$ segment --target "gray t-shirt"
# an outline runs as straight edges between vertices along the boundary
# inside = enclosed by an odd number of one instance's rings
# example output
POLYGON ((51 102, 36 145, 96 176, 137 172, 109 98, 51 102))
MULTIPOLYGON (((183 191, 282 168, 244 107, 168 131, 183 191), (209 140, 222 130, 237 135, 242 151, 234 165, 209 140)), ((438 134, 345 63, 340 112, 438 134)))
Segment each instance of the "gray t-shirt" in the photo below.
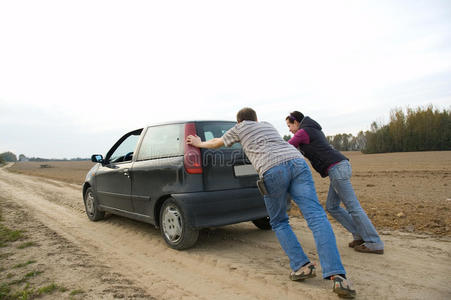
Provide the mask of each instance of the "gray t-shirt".
POLYGON ((223 136, 225 146, 230 147, 236 142, 240 142, 247 156, 258 173, 262 177, 265 172, 271 168, 284 162, 297 158, 303 158, 302 154, 293 146, 284 141, 276 129, 269 122, 242 121, 226 132, 223 136))

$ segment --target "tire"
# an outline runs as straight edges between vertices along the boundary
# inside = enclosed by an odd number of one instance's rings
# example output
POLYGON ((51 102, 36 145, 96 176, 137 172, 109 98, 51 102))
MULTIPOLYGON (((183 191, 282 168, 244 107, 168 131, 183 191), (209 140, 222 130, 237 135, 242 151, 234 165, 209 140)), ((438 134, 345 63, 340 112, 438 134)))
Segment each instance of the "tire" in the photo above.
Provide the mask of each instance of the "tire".
POLYGON ((99 209, 97 200, 91 187, 89 187, 86 191, 84 196, 84 200, 85 208, 88 218, 92 221, 98 221, 103 219, 105 215, 105 212, 99 209))
POLYGON ((272 229, 271 224, 270 226, 270 221, 269 217, 265 217, 263 218, 257 219, 252 221, 255 226, 262 230, 268 230, 272 229))
POLYGON ((177 250, 181 250, 190 248, 198 241, 199 231, 190 226, 185 213, 181 207, 176 202, 174 198, 168 198, 163 204, 160 213, 160 231, 166 243, 172 248, 177 250))

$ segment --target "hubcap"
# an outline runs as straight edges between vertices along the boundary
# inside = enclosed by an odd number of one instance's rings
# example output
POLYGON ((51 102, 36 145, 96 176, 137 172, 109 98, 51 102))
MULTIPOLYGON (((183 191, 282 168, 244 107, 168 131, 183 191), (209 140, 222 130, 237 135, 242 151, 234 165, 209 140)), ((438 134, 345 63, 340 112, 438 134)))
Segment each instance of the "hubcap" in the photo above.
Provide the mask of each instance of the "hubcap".
POLYGON ((92 193, 93 192, 89 192, 86 199, 86 209, 88 213, 88 214, 93 215, 94 213, 94 197, 92 193))
POLYGON ((163 231, 166 237, 169 241, 173 243, 177 243, 181 239, 182 231, 182 220, 181 215, 176 206, 171 205, 166 207, 163 213, 162 223, 163 231))

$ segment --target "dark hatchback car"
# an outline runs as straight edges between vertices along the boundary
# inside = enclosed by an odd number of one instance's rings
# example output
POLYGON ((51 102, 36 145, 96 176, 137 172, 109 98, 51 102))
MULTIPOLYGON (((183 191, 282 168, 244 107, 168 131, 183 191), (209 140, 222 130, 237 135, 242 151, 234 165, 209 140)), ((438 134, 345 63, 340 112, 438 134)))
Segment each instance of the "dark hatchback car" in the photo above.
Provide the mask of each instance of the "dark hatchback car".
POLYGON ((198 239, 199 229, 251 221, 260 229, 270 229, 269 221, 263 199, 256 186, 257 174, 238 143, 229 148, 211 149, 199 149, 186 144, 185 140, 188 135, 198 135, 204 141, 221 136, 237 123, 228 121, 193 121, 191 122, 177 122, 154 125, 127 133, 115 143, 104 158, 100 155, 93 155, 91 160, 98 163, 88 172, 83 188, 83 195, 86 211, 90 220, 95 221, 101 220, 107 212, 150 223, 160 228, 161 233, 167 244, 174 249, 185 249, 194 245, 198 239))

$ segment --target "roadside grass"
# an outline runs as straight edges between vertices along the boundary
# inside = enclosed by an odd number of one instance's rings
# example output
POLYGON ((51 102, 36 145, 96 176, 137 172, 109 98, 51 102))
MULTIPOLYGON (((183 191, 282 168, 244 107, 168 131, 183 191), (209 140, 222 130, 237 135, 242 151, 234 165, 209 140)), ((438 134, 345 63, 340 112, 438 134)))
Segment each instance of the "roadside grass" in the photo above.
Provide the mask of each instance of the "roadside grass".
POLYGON ((85 293, 86 292, 80 289, 76 289, 76 290, 71 291, 69 295, 72 296, 73 296, 85 293))
MULTIPOLYGON (((5 247, 9 243, 14 242, 22 238, 24 233, 20 230, 12 230, 7 227, 1 223, 0 224, 0 246, 1 248, 5 247)), ((3 221, 2 213, 2 209, 0 206, 0 222, 3 221)), ((0 258, 4 258, 3 256, 6 254, 1 254, 0 258)))
POLYGON ((24 300, 33 299, 47 294, 52 294, 57 291, 66 293, 67 289, 58 285, 54 283, 38 288, 34 288, 29 284, 27 283, 23 290, 17 291, 11 294, 11 289, 2 285, 0 288, 0 299, 11 299, 24 300))
POLYGON ((24 249, 29 247, 36 246, 37 244, 33 242, 26 242, 24 243, 23 243, 17 246, 17 249, 24 249))
MULTIPOLYGON (((36 242, 30 241, 23 230, 14 230, 9 228, 3 224, 4 220, 2 216, 2 208, 0 205, 0 247, 3 248, 0 257, 0 300, 27 300, 37 298, 46 295, 50 295, 55 293, 54 297, 55 299, 68 297, 69 296, 57 295, 56 293, 64 293, 69 290, 65 287, 56 283, 52 283, 41 286, 46 279, 40 277, 46 270, 29 269, 38 262, 33 259, 29 259, 23 249, 34 246, 39 246, 36 242), (26 262, 16 262, 14 256, 16 255, 22 258, 26 262), (15 242, 19 240, 24 240, 24 242, 15 247, 15 242)), ((81 290, 75 290, 70 293, 70 299, 74 295, 85 293, 81 290)))
MULTIPOLYGON (((1 248, 5 247, 9 243, 14 242, 22 238, 23 236, 23 232, 19 230, 12 230, 0 223, 0 246, 1 248)), ((1 215, 1 210, 0 213, 1 215)))
POLYGON ((9 253, 4 253, 0 254, 0 260, 5 259, 15 254, 13 253, 7 252, 9 253))
POLYGON ((30 260, 24 263, 20 263, 13 266, 12 268, 21 268, 26 266, 30 264, 36 263, 36 261, 34 260, 30 260))

